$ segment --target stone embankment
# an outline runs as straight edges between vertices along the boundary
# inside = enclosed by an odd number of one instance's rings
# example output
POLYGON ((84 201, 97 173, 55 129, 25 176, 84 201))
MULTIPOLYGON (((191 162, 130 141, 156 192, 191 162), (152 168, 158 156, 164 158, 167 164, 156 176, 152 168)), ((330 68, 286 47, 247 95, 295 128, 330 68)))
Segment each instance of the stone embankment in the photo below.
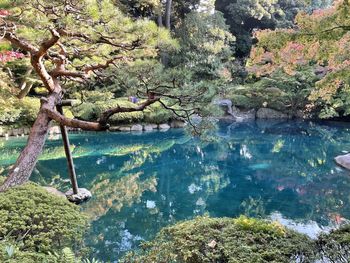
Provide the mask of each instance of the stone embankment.
MULTIPOLYGON (((172 128, 184 128, 187 124, 182 121, 174 120, 168 123, 158 124, 133 124, 125 125, 111 126, 109 131, 114 132, 146 132, 153 131, 157 130, 164 131, 168 130, 172 128)), ((29 135, 30 128, 21 128, 15 129, 0 127, 0 137, 19 137, 29 135)), ((61 133, 59 126, 52 126, 49 130, 48 135, 54 135, 61 133)), ((68 129, 69 132, 78 132, 82 129, 69 128, 68 129)))

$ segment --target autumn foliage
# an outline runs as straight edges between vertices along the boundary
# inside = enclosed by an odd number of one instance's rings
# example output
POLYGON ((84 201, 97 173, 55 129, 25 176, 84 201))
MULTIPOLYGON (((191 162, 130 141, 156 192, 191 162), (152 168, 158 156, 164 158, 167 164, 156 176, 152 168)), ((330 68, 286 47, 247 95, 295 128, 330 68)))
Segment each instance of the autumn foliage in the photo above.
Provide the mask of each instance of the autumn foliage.
POLYGON ((310 92, 308 110, 313 111, 318 111, 320 117, 325 118, 349 115, 350 96, 348 91, 350 82, 350 0, 342 0, 335 3, 332 7, 322 10, 317 10, 310 14, 303 12, 298 14, 295 21, 296 25, 295 29, 264 30, 255 32, 255 37, 259 43, 252 49, 248 65, 248 69, 251 74, 258 78, 269 76, 277 71, 281 71, 290 76, 300 73, 307 68, 312 68, 319 79, 315 84, 315 88, 310 92))

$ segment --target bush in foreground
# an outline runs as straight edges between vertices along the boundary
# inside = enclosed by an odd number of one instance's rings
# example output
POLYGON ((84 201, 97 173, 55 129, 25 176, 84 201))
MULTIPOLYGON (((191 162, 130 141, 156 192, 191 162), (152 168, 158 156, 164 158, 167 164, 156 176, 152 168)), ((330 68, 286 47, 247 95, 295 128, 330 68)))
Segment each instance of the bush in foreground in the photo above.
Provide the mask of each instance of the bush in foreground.
POLYGON ((242 216, 236 219, 199 217, 193 220, 179 223, 173 226, 167 227, 162 230, 153 241, 142 244, 142 251, 129 253, 121 262, 155 262, 162 263, 168 262, 197 263, 208 262, 253 263, 273 262, 277 263, 290 262, 313 262, 314 256, 314 243, 306 236, 287 229, 279 224, 256 219, 252 219, 242 216))
POLYGON ((87 218, 80 212, 78 207, 70 203, 64 198, 58 197, 51 194, 41 187, 32 183, 28 183, 24 185, 12 188, 3 193, 0 193, 0 240, 12 240, 17 243, 21 242, 21 249, 24 251, 32 251, 45 253, 66 247, 72 247, 82 244, 83 235, 87 226, 87 218))
POLYGON ((350 223, 338 229, 332 231, 328 234, 321 234, 318 239, 317 244, 320 252, 320 257, 322 258, 322 262, 329 262, 346 263, 350 262, 350 223))

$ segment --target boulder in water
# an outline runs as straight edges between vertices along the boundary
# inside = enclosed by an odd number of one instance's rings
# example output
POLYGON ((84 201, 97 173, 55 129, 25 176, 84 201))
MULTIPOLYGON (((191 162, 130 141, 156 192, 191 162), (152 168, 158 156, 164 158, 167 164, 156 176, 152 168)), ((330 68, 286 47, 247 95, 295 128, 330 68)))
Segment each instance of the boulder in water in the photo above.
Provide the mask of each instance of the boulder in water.
POLYGON ((340 166, 349 170, 350 170, 350 154, 345 154, 347 155, 342 155, 335 157, 335 162, 340 166))

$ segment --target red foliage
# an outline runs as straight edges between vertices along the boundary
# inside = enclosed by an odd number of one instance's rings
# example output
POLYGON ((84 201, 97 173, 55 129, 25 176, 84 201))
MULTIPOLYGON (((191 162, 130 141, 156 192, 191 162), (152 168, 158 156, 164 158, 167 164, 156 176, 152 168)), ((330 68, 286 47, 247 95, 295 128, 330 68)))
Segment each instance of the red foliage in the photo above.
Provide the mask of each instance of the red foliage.
POLYGON ((24 57, 24 54, 19 52, 11 51, 4 51, 0 53, 0 63, 6 63, 12 61, 16 59, 20 59, 24 57))
POLYGON ((0 9, 0 17, 5 17, 10 15, 10 12, 7 10, 0 9))

